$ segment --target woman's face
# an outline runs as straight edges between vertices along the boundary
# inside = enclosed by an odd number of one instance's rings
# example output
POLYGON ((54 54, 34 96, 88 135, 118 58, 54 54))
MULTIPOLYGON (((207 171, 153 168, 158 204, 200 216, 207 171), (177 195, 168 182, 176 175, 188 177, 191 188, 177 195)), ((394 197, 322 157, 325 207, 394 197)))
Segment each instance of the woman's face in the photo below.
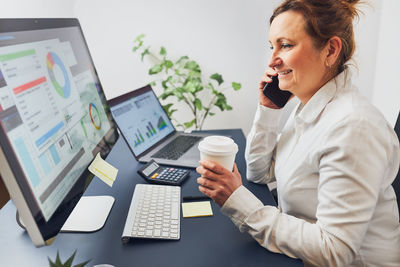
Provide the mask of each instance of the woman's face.
POLYGON ((327 72, 327 68, 325 64, 327 52, 327 48, 316 49, 311 38, 305 31, 305 22, 302 14, 294 11, 287 11, 277 16, 273 21, 270 27, 269 39, 273 52, 268 66, 273 69, 278 73, 279 83, 279 87, 283 90, 287 90, 291 92, 299 98, 301 102, 305 104, 314 94, 321 87, 327 82, 326 76, 327 72))

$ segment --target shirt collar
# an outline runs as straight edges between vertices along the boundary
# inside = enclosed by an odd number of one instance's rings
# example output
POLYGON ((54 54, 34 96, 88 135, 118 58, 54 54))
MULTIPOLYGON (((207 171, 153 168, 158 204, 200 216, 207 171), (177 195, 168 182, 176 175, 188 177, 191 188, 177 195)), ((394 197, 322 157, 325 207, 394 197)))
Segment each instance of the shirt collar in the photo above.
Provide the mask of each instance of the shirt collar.
MULTIPOLYGON (((304 122, 305 123, 311 123, 317 118, 327 105, 337 93, 341 88, 349 87, 351 84, 351 72, 347 69, 346 69, 340 73, 340 74, 333 78, 318 90, 304 106, 298 114, 296 119, 304 122)), ((297 108, 301 108, 301 101, 297 107, 297 108)))

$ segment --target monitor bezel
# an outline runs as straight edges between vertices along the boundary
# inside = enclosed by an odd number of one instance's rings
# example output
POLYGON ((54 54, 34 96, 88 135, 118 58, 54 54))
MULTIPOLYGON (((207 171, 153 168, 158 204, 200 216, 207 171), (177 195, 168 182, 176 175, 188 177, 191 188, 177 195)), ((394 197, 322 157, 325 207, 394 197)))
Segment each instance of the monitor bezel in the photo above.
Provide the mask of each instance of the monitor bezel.
MULTIPOLYGON (((49 245, 58 233, 90 183, 94 176, 86 168, 52 216, 47 222, 40 212, 33 195, 29 188, 26 178, 12 149, 1 123, 0 124, 0 172, 10 195, 17 208, 20 218, 24 222, 27 231, 33 243, 37 246, 49 245)), ((97 87, 101 93, 99 95, 104 106, 110 126, 109 130, 98 144, 101 148, 93 152, 93 158, 98 151, 104 159, 107 156, 116 142, 119 136, 116 125, 108 108, 106 98, 85 38, 78 19, 74 18, 24 18, 22 19, 0 19, 0 34, 22 31, 28 31, 63 28, 76 27, 82 39, 82 49, 86 49, 86 54, 91 65, 90 67, 95 77, 97 87)))

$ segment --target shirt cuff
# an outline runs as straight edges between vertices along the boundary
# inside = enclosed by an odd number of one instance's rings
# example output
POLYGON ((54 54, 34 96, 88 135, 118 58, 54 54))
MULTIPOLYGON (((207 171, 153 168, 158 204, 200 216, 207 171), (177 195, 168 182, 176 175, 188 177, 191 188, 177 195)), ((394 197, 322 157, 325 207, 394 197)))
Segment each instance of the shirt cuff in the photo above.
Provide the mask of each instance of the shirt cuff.
POLYGON ((283 109, 275 109, 269 108, 259 104, 256 112, 254 122, 257 126, 257 128, 266 129, 272 129, 277 130, 280 124, 280 121, 283 114, 283 109))
POLYGON ((264 207, 263 203, 252 193, 245 187, 242 185, 237 188, 225 202, 220 211, 225 215, 231 218, 231 219, 238 228, 241 229, 243 228, 241 227, 245 222, 246 218, 251 214, 260 208, 264 207))

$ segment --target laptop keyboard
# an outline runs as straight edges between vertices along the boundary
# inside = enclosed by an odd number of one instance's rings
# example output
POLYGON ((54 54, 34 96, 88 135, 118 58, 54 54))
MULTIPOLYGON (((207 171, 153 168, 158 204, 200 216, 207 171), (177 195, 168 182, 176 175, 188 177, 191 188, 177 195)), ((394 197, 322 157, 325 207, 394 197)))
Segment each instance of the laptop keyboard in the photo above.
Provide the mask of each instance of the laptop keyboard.
POLYGON ((173 186, 149 184, 137 184, 135 188, 122 236, 123 243, 127 243, 132 238, 173 239, 171 240, 176 240, 180 239, 180 202, 181 188, 178 186, 173 186))
POLYGON ((156 158, 160 158, 172 160, 175 160, 179 158, 203 137, 196 136, 192 136, 180 135, 164 147, 157 152, 151 157, 156 158))

